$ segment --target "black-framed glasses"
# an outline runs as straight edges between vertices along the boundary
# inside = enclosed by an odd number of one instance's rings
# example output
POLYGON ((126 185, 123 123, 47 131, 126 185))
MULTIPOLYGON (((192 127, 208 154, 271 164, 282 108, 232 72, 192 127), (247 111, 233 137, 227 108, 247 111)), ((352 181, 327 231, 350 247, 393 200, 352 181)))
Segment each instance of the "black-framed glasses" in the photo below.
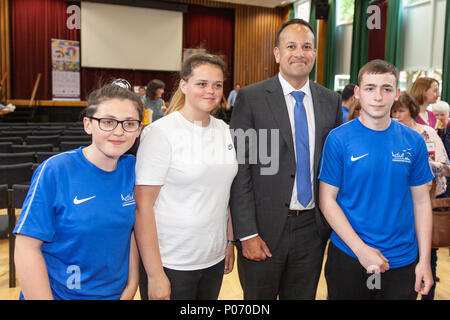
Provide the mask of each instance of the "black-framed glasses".
POLYGON ((99 124, 99 128, 104 131, 113 131, 117 127, 119 123, 121 124, 124 131, 129 132, 135 132, 139 129, 141 122, 140 120, 124 120, 120 121, 115 119, 109 118, 105 118, 87 117, 91 119, 97 120, 99 124))

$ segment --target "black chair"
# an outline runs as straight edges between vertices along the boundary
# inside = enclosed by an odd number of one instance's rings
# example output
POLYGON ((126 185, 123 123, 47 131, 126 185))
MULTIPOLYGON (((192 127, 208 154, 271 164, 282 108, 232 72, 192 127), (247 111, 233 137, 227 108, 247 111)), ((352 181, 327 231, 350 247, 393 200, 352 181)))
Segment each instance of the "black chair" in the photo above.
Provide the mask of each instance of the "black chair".
POLYGON ((32 175, 33 177, 35 170, 43 163, 33 163, 32 168, 32 175))
POLYGON ((39 130, 61 130, 61 131, 66 129, 66 126, 61 126, 57 125, 59 126, 53 125, 49 125, 45 126, 41 126, 40 125, 39 130))
POLYGON ((35 154, 35 152, 25 152, 23 153, 0 153, 0 165, 17 164, 21 163, 34 162, 36 161, 35 154))
POLYGON ((34 136, 27 136, 25 139, 26 144, 29 145, 49 144, 50 144, 54 147, 58 147, 60 142, 60 137, 59 135, 41 136, 36 136, 32 135, 34 136))
POLYGON ((35 131, 34 129, 30 135, 39 136, 44 136, 57 135, 61 135, 63 130, 49 130, 35 129, 35 131))
POLYGON ((64 136, 60 136, 60 140, 61 142, 72 141, 92 141, 92 137, 91 135, 73 136, 66 136, 62 135, 64 136))
POLYGON ((88 146, 92 143, 89 141, 66 141, 60 143, 60 150, 61 152, 75 149, 79 148, 81 146, 88 146))
POLYGON ((1 137, 0 135, 0 142, 12 142, 14 144, 22 144, 23 142, 23 141, 22 137, 18 136, 19 137, 1 137))
POLYGON ((12 187, 12 203, 11 208, 12 214, 9 222, 10 226, 9 257, 10 255, 10 282, 9 287, 16 287, 16 276, 14 259, 15 236, 12 232, 14 229, 16 222, 16 209, 21 209, 29 190, 30 186, 28 185, 14 184, 12 187))
POLYGON ((47 159, 53 156, 54 155, 61 153, 59 152, 36 152, 36 163, 40 163, 39 164, 43 162, 47 159))
POLYGON ((9 287, 15 287, 15 268, 13 250, 14 252, 14 238, 12 234, 12 231, 14 227, 15 219, 14 214, 14 210, 12 210, 12 201, 11 197, 12 191, 8 190, 8 185, 0 185, 0 210, 7 209, 7 214, 0 215, 0 239, 9 239, 9 287))
POLYGON ((13 153, 30 152, 40 152, 38 151, 45 152, 49 152, 53 151, 53 145, 51 144, 42 144, 38 145, 12 145, 11 148, 13 153))
POLYGON ((11 142, 0 142, 0 152, 3 153, 11 153, 12 151, 12 147, 13 143, 11 142))
POLYGON ((32 174, 32 170, 33 162, 18 164, 4 165, 0 165, 0 184, 7 184, 10 189, 13 184, 29 184, 31 180, 32 174))
POLYGON ((15 126, 11 126, 9 130, 11 131, 16 130, 30 130, 37 129, 40 127, 38 126, 19 126, 13 125, 15 126))
POLYGON ((63 131, 63 135, 66 136, 78 136, 87 135, 87 133, 83 130, 85 129, 67 129, 63 131))
POLYGON ((5 137, 15 137, 19 136, 23 138, 23 140, 26 136, 31 135, 33 131, 31 130, 3 130, 0 132, 0 136, 5 137))

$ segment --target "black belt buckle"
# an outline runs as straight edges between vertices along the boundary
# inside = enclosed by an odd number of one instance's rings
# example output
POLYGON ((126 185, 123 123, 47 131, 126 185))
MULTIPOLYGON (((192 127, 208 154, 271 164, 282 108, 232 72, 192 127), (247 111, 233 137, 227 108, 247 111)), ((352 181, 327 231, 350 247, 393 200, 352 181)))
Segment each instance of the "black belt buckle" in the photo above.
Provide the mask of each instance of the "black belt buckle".
POLYGON ((297 216, 301 215, 304 211, 300 210, 289 210, 288 215, 289 216, 297 216))

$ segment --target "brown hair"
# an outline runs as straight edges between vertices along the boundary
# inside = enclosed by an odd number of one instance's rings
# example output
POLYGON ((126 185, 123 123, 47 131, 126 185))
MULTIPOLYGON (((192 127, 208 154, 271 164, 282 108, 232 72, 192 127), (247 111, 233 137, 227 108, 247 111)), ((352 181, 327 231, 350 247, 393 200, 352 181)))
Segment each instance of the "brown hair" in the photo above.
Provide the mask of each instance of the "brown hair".
POLYGON ((356 118, 360 115, 361 105, 359 99, 355 99, 355 100, 350 107, 346 120, 349 121, 356 118))
POLYGON ((151 100, 155 100, 156 96, 156 91, 159 89, 165 89, 165 83, 162 81, 158 79, 152 79, 147 85, 146 94, 150 99, 151 100))
POLYGON ((424 104, 424 94, 431 86, 433 82, 436 82, 439 86, 439 82, 436 79, 427 77, 419 77, 421 78, 417 78, 410 90, 411 95, 416 101, 419 105, 419 106, 424 104))
POLYGON ((92 117, 97 111, 100 104, 106 101, 114 99, 124 100, 128 100, 133 102, 139 115, 139 120, 142 120, 142 116, 144 108, 141 99, 135 95, 132 91, 129 90, 114 84, 107 84, 102 87, 91 92, 88 98, 87 107, 81 112, 81 117, 92 117))
POLYGON ((366 74, 379 74, 388 73, 393 74, 396 80, 396 85, 397 85, 399 77, 399 73, 397 68, 395 66, 388 62, 383 60, 377 59, 369 62, 363 66, 360 70, 358 74, 358 85, 361 85, 363 75, 366 74))
POLYGON ((411 95, 404 91, 402 91, 398 99, 394 103, 391 109, 391 116, 394 111, 399 108, 403 106, 409 109, 410 114, 413 119, 416 119, 420 111, 420 108, 418 104, 415 100, 411 95))
MULTIPOLYGON (((222 71, 225 79, 226 69, 226 64, 221 57, 212 54, 204 53, 193 55, 186 59, 183 64, 180 73, 180 79, 187 81, 191 76, 194 69, 199 66, 204 64, 208 64, 219 67, 222 71)), ((179 86, 171 98, 166 114, 180 110, 184 106, 185 102, 185 96, 179 86)))

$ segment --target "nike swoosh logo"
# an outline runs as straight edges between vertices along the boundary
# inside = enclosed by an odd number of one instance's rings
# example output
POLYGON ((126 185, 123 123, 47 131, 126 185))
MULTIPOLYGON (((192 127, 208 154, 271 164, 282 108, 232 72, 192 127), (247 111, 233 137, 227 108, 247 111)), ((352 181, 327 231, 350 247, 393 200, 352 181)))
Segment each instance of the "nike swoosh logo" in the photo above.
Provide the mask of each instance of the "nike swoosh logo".
POLYGON ((93 196, 88 198, 78 200, 77 197, 78 196, 76 196, 73 201, 73 203, 77 205, 92 199, 96 197, 97 196, 93 196))
POLYGON ((357 157, 353 157, 353 154, 351 157, 351 161, 353 162, 365 157, 369 154, 368 153, 366 154, 365 154, 361 156, 357 157))

